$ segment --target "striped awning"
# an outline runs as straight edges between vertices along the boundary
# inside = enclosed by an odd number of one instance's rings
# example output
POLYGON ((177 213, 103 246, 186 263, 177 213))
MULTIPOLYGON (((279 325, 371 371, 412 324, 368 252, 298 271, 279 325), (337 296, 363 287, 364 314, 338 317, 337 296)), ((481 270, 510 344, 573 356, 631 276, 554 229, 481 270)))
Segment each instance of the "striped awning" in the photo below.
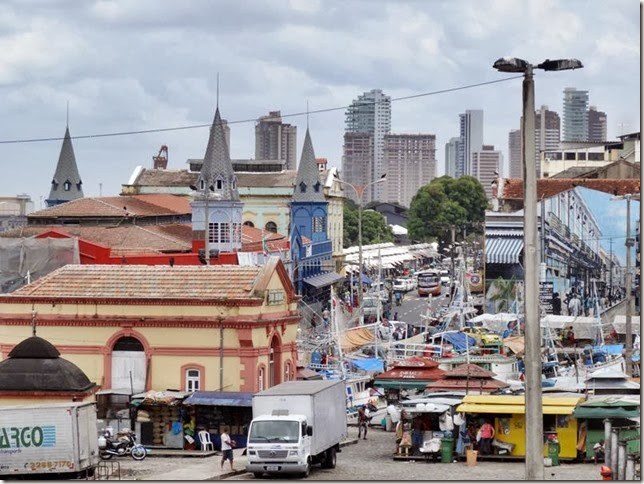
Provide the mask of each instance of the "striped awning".
POLYGON ((485 243, 486 263, 491 264, 518 264, 523 248, 523 238, 519 237, 487 237, 485 243))

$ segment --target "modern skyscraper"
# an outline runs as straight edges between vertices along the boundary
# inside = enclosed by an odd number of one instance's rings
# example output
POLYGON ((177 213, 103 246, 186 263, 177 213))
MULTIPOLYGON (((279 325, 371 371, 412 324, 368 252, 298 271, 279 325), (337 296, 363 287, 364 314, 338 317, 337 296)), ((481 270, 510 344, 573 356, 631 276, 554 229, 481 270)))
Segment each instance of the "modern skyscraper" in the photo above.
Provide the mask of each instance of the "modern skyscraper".
POLYGON ((490 145, 483 145, 479 151, 474 151, 471 156, 472 162, 472 170, 471 175, 480 181, 488 198, 491 198, 492 190, 492 182, 495 178, 502 164, 503 160, 501 151, 494 150, 494 146, 490 145))
POLYGON ((521 129, 514 129, 509 132, 508 141, 509 165, 509 174, 503 173, 503 177, 507 175, 510 178, 522 178, 522 157, 521 134, 521 129))
POLYGON ((456 172, 458 160, 458 153, 460 138, 458 137, 452 137, 449 141, 445 146, 445 175, 454 178, 456 177, 456 172))
POLYGON ((459 115, 460 119, 460 138, 458 150, 458 161, 455 176, 472 175, 471 166, 471 153, 481 150, 483 143, 483 110, 468 110, 464 113, 459 115))
POLYGON ((83 198, 82 183, 75 158, 74 151, 68 127, 66 127, 64 138, 54 176, 51 183, 51 187, 48 199, 46 199, 47 206, 50 207, 72 200, 83 198))
POLYGON ((387 179, 386 184, 387 190, 386 201, 397 203, 408 208, 413 197, 417 192, 419 188, 428 183, 436 176, 436 136, 432 134, 387 134, 384 139, 384 145, 387 179))
MULTIPOLYGON (((344 138, 342 165, 342 179, 355 186, 364 186, 373 179, 374 139, 372 135, 368 133, 345 133, 344 138)), ((345 194, 355 202, 360 203, 354 190, 348 189, 345 194)), ((368 195, 366 192, 363 200, 364 204, 369 203, 368 195)))
MULTIPOLYGON (((359 133, 373 137, 371 166, 367 183, 373 182, 380 178, 385 173, 384 150, 384 136, 390 133, 391 127, 391 98, 387 96, 378 88, 364 93, 354 100, 345 113, 345 134, 351 134, 359 133)), ((384 191, 382 184, 373 183, 365 195, 365 203, 375 200, 382 200, 384 191)), ((352 162, 352 157, 347 157, 346 148, 343 158, 343 171, 346 180, 353 184, 354 182, 346 178, 347 173, 354 170, 344 164, 352 162)), ((346 146, 346 135, 345 136, 345 148, 346 146)))
POLYGON ((589 100, 588 91, 577 90, 574 88, 566 88, 564 91, 563 108, 563 141, 586 141, 588 137, 588 104, 589 100))
POLYGON ((559 149, 560 139, 560 119, 558 114, 554 111, 550 111, 547 106, 543 105, 535 114, 535 157, 537 169, 537 176, 540 177, 541 171, 541 161, 542 153, 553 151, 559 149))
POLYGON ((255 158, 265 160, 285 160, 287 170, 296 170, 297 146, 297 127, 282 122, 281 111, 271 111, 268 116, 263 116, 258 119, 255 126, 255 158))
POLYGON ((607 141, 607 117, 606 113, 597 111, 596 106, 590 106, 588 114, 588 141, 597 141, 602 142, 607 141))

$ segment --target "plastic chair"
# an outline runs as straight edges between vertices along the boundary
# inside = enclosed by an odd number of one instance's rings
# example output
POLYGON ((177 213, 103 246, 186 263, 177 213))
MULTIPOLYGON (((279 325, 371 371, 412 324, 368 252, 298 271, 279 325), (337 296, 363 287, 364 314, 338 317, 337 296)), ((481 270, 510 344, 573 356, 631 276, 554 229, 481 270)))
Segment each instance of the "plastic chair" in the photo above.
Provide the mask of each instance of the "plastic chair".
POLYGON ((210 433, 204 430, 198 432, 199 439, 201 444, 201 450, 205 452, 209 448, 211 449, 210 450, 214 451, 214 445, 211 440, 210 433))

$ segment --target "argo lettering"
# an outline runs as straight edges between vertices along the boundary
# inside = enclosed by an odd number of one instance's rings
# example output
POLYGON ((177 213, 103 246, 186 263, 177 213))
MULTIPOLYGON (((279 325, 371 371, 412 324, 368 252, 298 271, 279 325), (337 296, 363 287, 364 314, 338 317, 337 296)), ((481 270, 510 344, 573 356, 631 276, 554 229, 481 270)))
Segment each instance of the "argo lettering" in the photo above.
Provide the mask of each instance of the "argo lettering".
POLYGON ((44 437, 44 433, 42 427, 38 426, 33 427, 4 427, 0 428, 0 448, 4 449, 8 448, 31 447, 39 447, 43 445, 44 437))

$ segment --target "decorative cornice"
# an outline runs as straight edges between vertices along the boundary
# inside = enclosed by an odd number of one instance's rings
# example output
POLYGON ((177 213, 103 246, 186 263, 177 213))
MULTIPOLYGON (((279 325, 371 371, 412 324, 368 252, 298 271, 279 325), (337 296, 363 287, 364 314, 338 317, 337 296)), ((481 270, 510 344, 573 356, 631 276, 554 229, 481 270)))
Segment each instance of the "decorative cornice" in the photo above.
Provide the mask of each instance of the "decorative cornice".
POLYGON ((60 304, 111 305, 126 304, 130 306, 198 306, 251 307, 262 306, 264 302, 264 298, 226 298, 198 299, 192 300, 180 298, 148 298, 144 299, 122 298, 96 298, 92 297, 82 298, 47 297, 37 296, 15 296, 9 295, 0 295, 0 304, 4 303, 13 304, 19 303, 38 304, 60 304))

